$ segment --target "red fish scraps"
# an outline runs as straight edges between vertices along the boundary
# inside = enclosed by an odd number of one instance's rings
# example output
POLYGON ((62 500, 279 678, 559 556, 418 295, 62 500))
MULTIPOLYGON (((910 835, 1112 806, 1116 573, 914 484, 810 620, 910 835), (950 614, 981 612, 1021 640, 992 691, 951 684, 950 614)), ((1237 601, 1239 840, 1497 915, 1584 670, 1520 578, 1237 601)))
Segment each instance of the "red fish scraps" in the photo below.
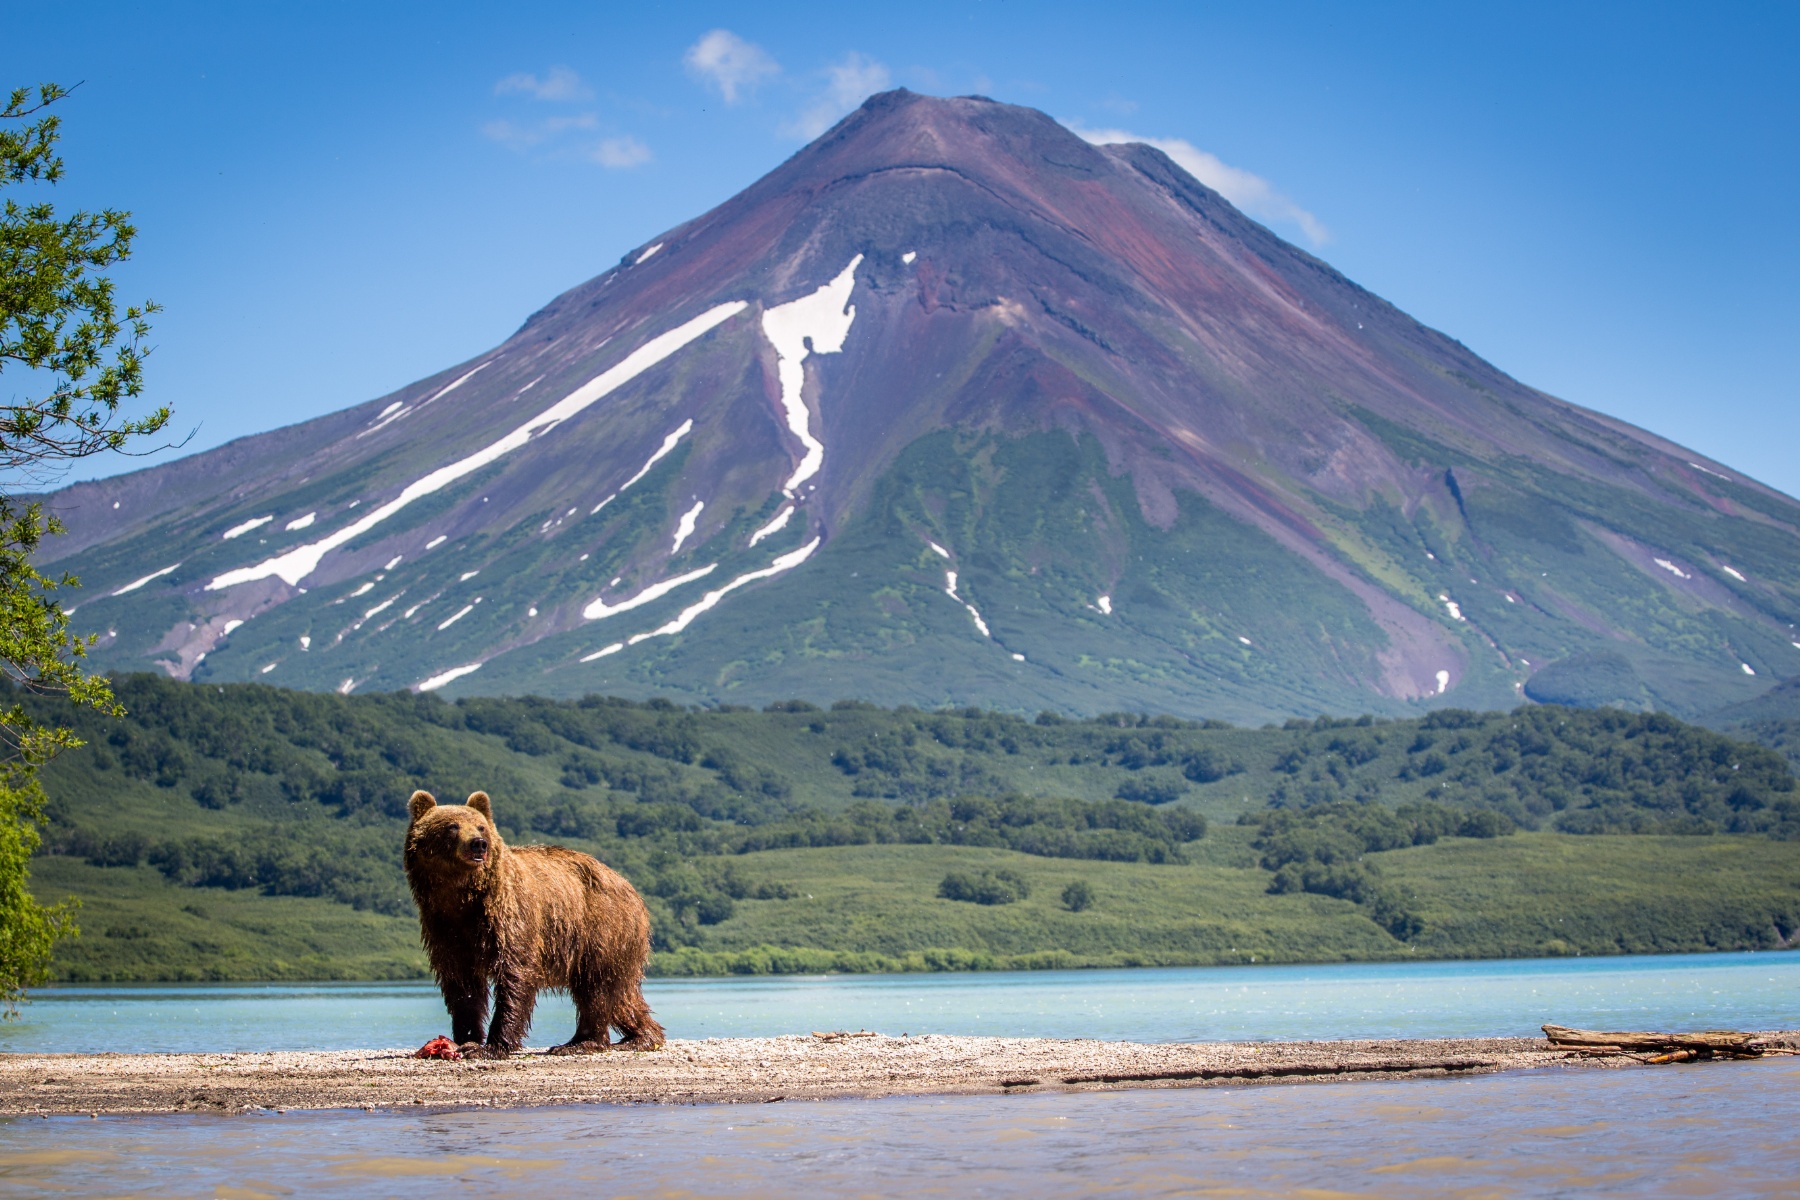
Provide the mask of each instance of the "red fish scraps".
POLYGON ((424 1044, 412 1057, 422 1059, 460 1060, 463 1056, 455 1044, 448 1037, 438 1036, 424 1044))

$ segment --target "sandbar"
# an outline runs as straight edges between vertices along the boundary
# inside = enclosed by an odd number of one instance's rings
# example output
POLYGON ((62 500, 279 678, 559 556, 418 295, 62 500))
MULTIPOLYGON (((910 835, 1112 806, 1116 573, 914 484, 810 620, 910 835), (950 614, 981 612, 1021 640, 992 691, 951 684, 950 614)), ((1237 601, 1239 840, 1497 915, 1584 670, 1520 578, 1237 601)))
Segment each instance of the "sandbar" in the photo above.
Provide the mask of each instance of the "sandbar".
POLYGON ((1244 1086, 1486 1074, 1503 1071, 1637 1068, 1639 1059, 1574 1052, 1539 1038, 1492 1038, 1157 1044, 1077 1039, 864 1035, 829 1039, 805 1035, 672 1041, 659 1051, 560 1057, 533 1049, 499 1061, 420 1060, 407 1049, 187 1054, 0 1054, 0 1115, 286 1112, 292 1110, 505 1107, 606 1103, 714 1104, 929 1095, 1003 1094, 1132 1088, 1244 1086))

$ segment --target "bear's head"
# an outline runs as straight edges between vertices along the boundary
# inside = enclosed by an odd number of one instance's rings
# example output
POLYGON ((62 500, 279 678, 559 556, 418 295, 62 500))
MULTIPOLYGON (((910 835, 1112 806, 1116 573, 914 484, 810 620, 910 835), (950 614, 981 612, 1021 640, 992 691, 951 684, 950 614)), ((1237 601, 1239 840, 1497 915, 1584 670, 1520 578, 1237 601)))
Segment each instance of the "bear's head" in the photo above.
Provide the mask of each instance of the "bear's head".
POLYGON ((416 791, 409 800, 410 823, 405 844, 405 862, 409 872, 422 871, 435 875, 472 880, 490 871, 505 849, 493 819, 491 802, 486 793, 478 791, 470 795, 465 805, 439 804, 429 792, 416 791))

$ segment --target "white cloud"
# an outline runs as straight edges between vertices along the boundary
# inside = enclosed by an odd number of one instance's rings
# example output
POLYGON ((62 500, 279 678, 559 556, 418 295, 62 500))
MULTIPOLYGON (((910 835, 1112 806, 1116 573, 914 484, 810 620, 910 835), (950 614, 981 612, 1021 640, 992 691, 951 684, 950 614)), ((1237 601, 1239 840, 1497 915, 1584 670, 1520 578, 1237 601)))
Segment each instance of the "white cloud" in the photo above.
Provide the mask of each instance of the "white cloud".
POLYGON ((609 168, 628 168, 637 166, 649 161, 652 155, 648 147, 633 136, 624 135, 605 139, 592 149, 589 156, 593 161, 609 168))
POLYGON ((526 127, 505 119, 495 119, 482 124, 481 131, 484 136, 517 151, 522 151, 540 143, 543 139, 544 135, 540 129, 526 127))
POLYGON ((888 89, 891 85, 891 75, 886 65, 852 50, 841 62, 826 69, 827 87, 783 131, 809 139, 815 138, 871 94, 888 89))
POLYGON ((570 131, 597 130, 600 122, 595 114, 587 113, 569 116, 553 117, 540 122, 523 124, 504 119, 498 119, 487 122, 481 127, 484 136, 517 151, 523 151, 542 144, 570 131))
POLYGON ((763 48, 725 29, 714 29, 704 35, 685 52, 684 62, 690 73, 716 87, 727 104, 737 104, 742 91, 753 89, 761 79, 779 74, 782 68, 763 48))
POLYGON ((549 118, 539 122, 521 123, 501 118, 487 122, 481 126, 482 135, 520 154, 544 146, 553 158, 565 158, 573 155, 609 168, 621 169, 635 167, 651 160, 652 152, 642 141, 628 134, 609 137, 588 145, 573 142, 564 135, 597 131, 602 127, 599 118, 593 112, 549 118))
POLYGON ((497 95, 512 93, 525 93, 539 100, 550 101, 573 101, 591 98, 592 92, 572 68, 560 65, 551 67, 541 78, 535 74, 522 72, 507 76, 496 83, 494 90, 497 95))
POLYGON ((1292 223, 1316 248, 1330 240, 1329 232, 1319 219, 1259 176, 1228 164, 1184 139, 1148 137, 1117 129, 1088 129, 1072 123, 1068 128, 1092 144, 1144 143, 1159 149, 1202 183, 1216 191, 1245 213, 1265 221, 1292 223))

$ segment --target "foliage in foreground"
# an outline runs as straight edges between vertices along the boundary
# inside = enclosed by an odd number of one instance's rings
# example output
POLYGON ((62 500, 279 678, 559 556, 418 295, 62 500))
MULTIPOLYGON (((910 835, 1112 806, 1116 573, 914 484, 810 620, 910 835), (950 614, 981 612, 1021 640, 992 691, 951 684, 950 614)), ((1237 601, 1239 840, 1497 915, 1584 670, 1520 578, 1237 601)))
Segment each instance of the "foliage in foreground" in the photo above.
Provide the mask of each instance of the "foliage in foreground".
MULTIPOLYGON (((58 215, 48 201, 21 203, 9 196, 0 210, 0 369, 22 370, 27 395, 15 391, 0 409, 0 633, 0 672, 17 690, 39 696, 56 696, 110 715, 120 714, 105 680, 82 672, 79 662, 91 642, 70 635, 56 591, 78 584, 72 576, 49 579, 31 565, 42 539, 62 530, 35 502, 21 506, 10 494, 18 478, 39 484, 62 463, 113 450, 164 427, 170 415, 165 408, 136 419, 120 419, 120 404, 140 394, 150 304, 116 310, 111 280, 95 273, 127 259, 135 231, 122 211, 58 215)), ((56 941, 75 933, 72 902, 43 907, 28 889, 28 861, 38 842, 43 798, 34 773, 58 753, 82 743, 56 719, 15 703, 0 709, 0 1017, 14 1017, 23 989, 44 981, 56 941)), ((30 89, 14 89, 0 112, 0 188, 55 184, 62 176, 56 115, 37 115, 68 93, 56 84, 44 84, 33 102, 30 89)))

